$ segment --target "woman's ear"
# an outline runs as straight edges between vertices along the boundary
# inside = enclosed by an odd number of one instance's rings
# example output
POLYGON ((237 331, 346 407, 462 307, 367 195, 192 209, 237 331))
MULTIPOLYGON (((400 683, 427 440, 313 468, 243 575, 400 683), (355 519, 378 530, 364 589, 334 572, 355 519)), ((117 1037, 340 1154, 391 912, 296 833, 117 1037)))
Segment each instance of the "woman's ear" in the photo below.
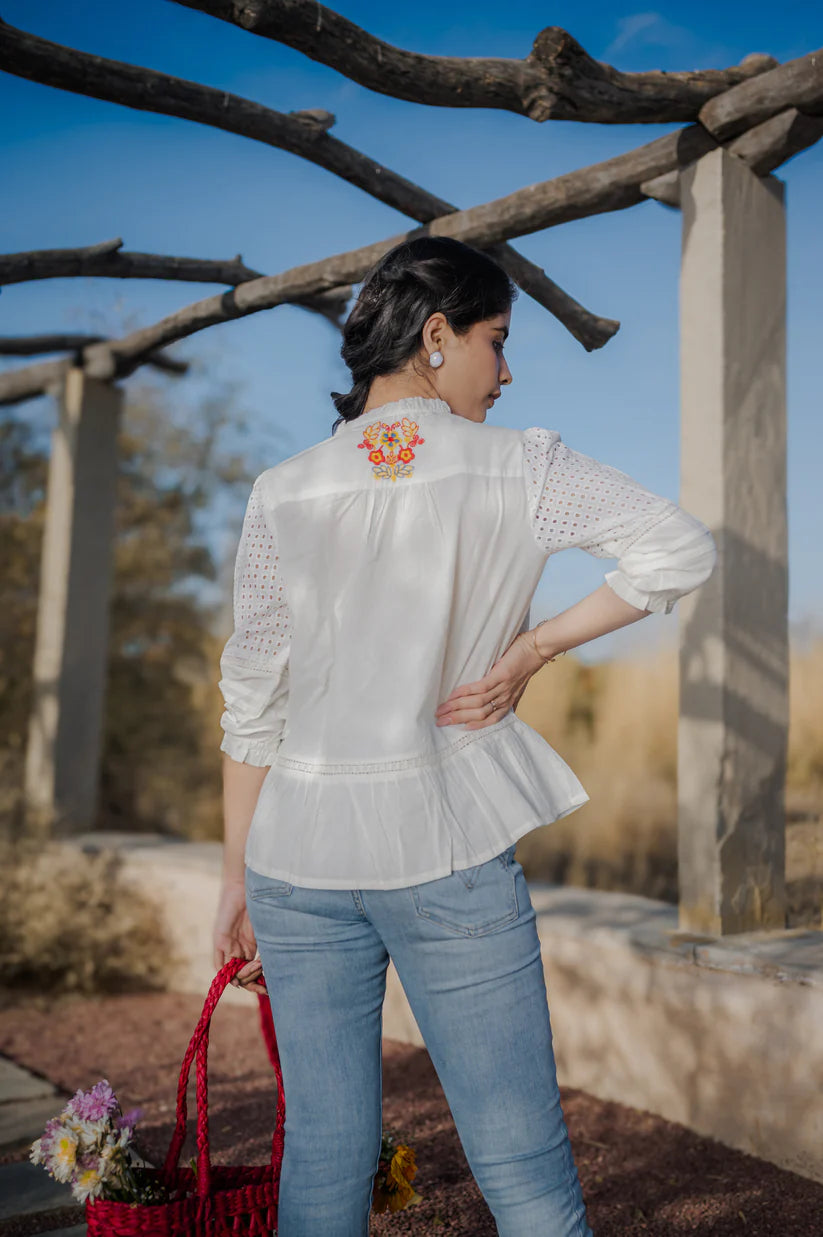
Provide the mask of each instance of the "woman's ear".
POLYGON ((436 311, 427 319, 422 331, 422 342, 427 354, 441 350, 444 338, 444 333, 448 325, 446 317, 441 311, 436 311))

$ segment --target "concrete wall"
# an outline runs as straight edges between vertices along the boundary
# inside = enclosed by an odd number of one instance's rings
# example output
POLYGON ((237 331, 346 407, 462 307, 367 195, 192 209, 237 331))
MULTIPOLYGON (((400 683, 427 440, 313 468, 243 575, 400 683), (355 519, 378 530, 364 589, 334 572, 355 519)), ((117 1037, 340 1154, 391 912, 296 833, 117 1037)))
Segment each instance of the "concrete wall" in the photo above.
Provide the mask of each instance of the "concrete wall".
MULTIPOLYGON (((538 917, 560 1083, 650 1112, 823 1183, 823 947, 823 930, 764 931, 715 937, 679 932, 676 906, 643 898, 533 883, 529 888, 538 917)), ((211 926, 219 890, 221 849, 219 843, 174 843, 154 837, 86 833, 64 844, 96 849, 108 844, 120 852, 122 876, 157 902, 173 947, 186 961, 178 974, 180 990, 205 994, 214 974, 211 962, 211 926)), ((389 966, 383 1035, 415 1045, 423 1042, 393 966, 389 966)), ((248 1005, 252 996, 229 987, 223 1000, 248 1005)))

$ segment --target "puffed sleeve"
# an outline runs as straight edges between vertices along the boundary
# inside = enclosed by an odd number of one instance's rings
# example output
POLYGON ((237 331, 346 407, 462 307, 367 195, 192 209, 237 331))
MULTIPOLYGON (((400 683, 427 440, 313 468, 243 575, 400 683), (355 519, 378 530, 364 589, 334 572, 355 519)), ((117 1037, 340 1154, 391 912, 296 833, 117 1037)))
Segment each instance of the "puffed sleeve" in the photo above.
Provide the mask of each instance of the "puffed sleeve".
POLYGON ((254 484, 247 506, 235 563, 233 598, 234 629, 223 650, 220 661, 221 678, 218 684, 226 705, 219 724, 225 732, 220 748, 236 761, 262 767, 270 765, 281 741, 286 720, 288 697, 288 664, 292 625, 280 563, 276 537, 266 514, 259 476, 254 484))
POLYGON ((524 468, 533 534, 547 556, 567 547, 578 547, 599 558, 617 558, 617 569, 604 574, 606 583, 624 600, 642 610, 669 613, 678 599, 706 582, 714 568, 718 554, 714 537, 706 525, 672 501, 649 490, 627 474, 565 445, 557 431, 533 426, 524 431, 524 468))

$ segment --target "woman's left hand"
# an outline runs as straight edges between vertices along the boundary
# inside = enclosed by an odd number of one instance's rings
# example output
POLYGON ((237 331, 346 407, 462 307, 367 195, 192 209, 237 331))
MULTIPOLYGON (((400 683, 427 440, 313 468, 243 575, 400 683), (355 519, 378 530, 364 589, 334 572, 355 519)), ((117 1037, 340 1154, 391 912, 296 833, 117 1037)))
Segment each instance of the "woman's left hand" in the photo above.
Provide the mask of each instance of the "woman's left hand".
POLYGON ((213 963, 217 972, 232 958, 245 958, 250 960, 230 982, 234 987, 241 987, 250 992, 266 994, 268 990, 258 982, 262 974, 262 962, 256 955, 257 949, 255 936, 248 916, 244 882, 223 881, 213 932, 213 963))
POLYGON ((529 681, 544 664, 540 655, 536 653, 529 637, 531 633, 519 633, 484 678, 473 683, 459 685, 438 707, 435 713, 436 724, 440 726, 462 723, 467 730, 479 729, 498 722, 511 709, 515 709, 529 681), (495 708, 489 712, 489 703, 496 704, 495 708))

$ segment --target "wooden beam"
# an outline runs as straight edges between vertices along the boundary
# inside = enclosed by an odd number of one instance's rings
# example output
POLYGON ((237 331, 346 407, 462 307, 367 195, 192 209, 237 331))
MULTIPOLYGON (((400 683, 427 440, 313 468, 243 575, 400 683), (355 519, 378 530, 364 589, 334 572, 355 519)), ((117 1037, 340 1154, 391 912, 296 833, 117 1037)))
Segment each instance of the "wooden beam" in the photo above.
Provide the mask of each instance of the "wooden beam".
MULTIPOLYGON (((739 158, 757 175, 763 176, 771 172, 796 154, 816 143, 823 135, 823 117, 807 116, 793 108, 788 108, 731 141, 725 149, 739 158)), ((680 170, 675 170, 641 184, 640 188, 645 195, 673 207, 680 206, 680 170)))
POLYGON ((388 44, 322 4, 300 0, 256 0, 252 3, 229 0, 176 0, 180 4, 294 48, 377 93, 431 106, 496 108, 515 112, 538 122, 557 119, 602 123, 654 123, 695 120, 702 103, 733 85, 776 65, 773 57, 762 55, 747 56, 737 67, 680 72, 624 73, 593 59, 571 35, 557 26, 540 30, 526 59, 421 55, 388 44))
POLYGON ((773 171, 795 155, 815 144, 823 135, 823 116, 812 116, 804 114, 793 107, 781 112, 737 137, 726 146, 728 150, 743 160, 757 175, 764 176, 773 171))
POLYGON ((39 250, 0 255, 0 286, 44 279, 87 276, 97 277, 154 279, 225 284, 231 286, 259 277, 261 273, 245 266, 240 255, 230 260, 213 260, 140 253, 121 252, 123 242, 121 238, 84 247, 39 250))
MULTIPOLYGON (((86 333, 53 333, 35 336, 19 337, 0 336, 0 356, 26 356, 43 355, 58 352, 70 352, 76 355, 81 354, 84 347, 90 344, 104 342, 110 337, 86 333)), ((147 363, 162 371, 180 375, 188 372, 189 366, 186 362, 161 353, 157 353, 148 358, 147 363)))
MULTIPOLYGON (((61 351, 71 352, 72 356, 65 359, 44 362, 0 372, 0 406, 18 404, 45 394, 54 393, 60 386, 71 367, 82 367, 84 349, 90 345, 108 343, 107 337, 77 333, 44 335, 23 338, 0 337, 0 356, 29 356, 61 351)), ((152 352, 141 363, 173 375, 188 373, 189 363, 158 352, 152 352)))
MULTIPOLYGON (((121 238, 84 247, 21 252, 12 254, 0 255, 0 286, 45 279, 82 276, 87 277, 158 279, 186 282, 224 283, 232 286, 261 277, 260 273, 245 266, 240 255, 230 260, 197 259, 132 252, 117 252, 123 243, 121 238)), ((294 304, 324 317, 340 331, 353 288, 347 284, 320 294, 295 299, 294 304)), ((172 363, 165 358, 151 361, 161 368, 172 368, 172 363)))
POLYGON ((774 68, 757 79, 740 84, 707 103, 701 108, 698 119, 704 127, 723 143, 768 119, 789 106, 809 115, 823 115, 823 50, 818 50, 774 68))
POLYGON ((72 364, 71 358, 54 361, 42 362, 37 364, 0 372, 0 406, 12 405, 49 393, 56 393, 72 364))

